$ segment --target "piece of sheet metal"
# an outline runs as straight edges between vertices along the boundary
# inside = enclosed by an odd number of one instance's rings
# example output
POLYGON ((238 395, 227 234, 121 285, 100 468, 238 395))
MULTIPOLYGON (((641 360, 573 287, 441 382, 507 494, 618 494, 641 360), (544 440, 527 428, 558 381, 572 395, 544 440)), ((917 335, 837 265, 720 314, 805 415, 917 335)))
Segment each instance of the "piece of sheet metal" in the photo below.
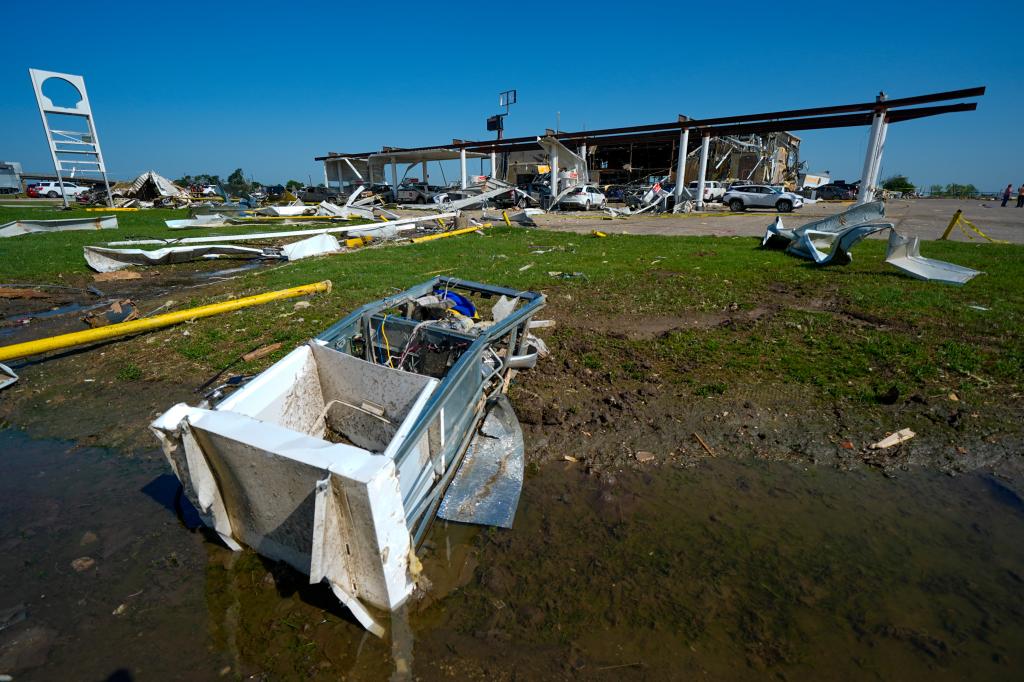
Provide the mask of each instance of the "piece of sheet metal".
POLYGON ((886 262, 890 264, 914 278, 923 280, 936 281, 958 285, 963 285, 982 272, 946 262, 920 256, 920 245, 918 237, 903 237, 893 230, 889 237, 886 262))
POLYGON ((0 363, 0 391, 14 383, 19 379, 18 375, 5 364, 0 363))
POLYGON ((507 396, 501 395, 490 409, 481 427, 475 435, 459 469, 446 492, 437 514, 439 518, 459 522, 512 528, 523 483, 525 452, 522 430, 507 396))
POLYGON ((48 220, 18 220, 0 225, 0 238, 18 236, 31 233, 44 232, 58 232, 84 230, 118 229, 118 221, 116 216, 104 216, 95 218, 83 218, 48 220))
MULTIPOLYGON (((885 218, 884 201, 873 201, 847 210, 803 225, 795 229, 786 229, 783 224, 781 216, 777 217, 774 223, 768 227, 762 240, 762 247, 769 248, 785 248, 799 239, 800 233, 807 231, 812 231, 823 234, 836 234, 854 226, 865 223, 883 223, 885 218)), ((811 258, 811 254, 795 253, 807 258, 811 258)))
POLYGON ((149 251, 138 249, 118 249, 90 246, 83 247, 84 257, 90 267, 99 272, 112 272, 136 265, 147 265, 170 264, 224 256, 249 259, 262 258, 276 259, 281 257, 279 251, 274 249, 264 249, 222 244, 189 246, 175 246, 149 251))
POLYGON ((282 255, 290 261, 293 261, 316 256, 337 253, 341 252, 341 246, 336 238, 328 234, 321 234, 283 246, 281 250, 282 255))

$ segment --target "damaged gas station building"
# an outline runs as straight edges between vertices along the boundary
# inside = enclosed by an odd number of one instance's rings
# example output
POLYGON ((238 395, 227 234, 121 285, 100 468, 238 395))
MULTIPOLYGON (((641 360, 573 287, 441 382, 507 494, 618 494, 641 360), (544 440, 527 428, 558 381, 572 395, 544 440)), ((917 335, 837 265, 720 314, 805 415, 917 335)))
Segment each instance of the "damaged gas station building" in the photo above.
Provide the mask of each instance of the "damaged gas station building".
POLYGON ((687 183, 697 182, 696 207, 702 208, 706 181, 733 179, 747 182, 799 188, 801 131, 870 126, 857 203, 868 201, 880 187, 878 176, 889 124, 977 109, 976 102, 957 101, 983 96, 985 87, 977 87, 895 99, 879 94, 873 101, 801 109, 697 119, 679 115, 676 121, 574 132, 547 130, 538 135, 475 141, 455 139, 448 143, 409 148, 385 146, 379 151, 331 153, 315 158, 323 164, 325 185, 342 193, 361 184, 388 184, 396 191, 410 172, 418 173, 420 182, 429 182, 430 161, 460 161, 459 186, 466 188, 473 183, 467 167, 470 159, 478 159, 490 177, 519 185, 543 178, 553 195, 570 183, 592 182, 611 186, 662 180, 674 182, 677 204, 687 183))

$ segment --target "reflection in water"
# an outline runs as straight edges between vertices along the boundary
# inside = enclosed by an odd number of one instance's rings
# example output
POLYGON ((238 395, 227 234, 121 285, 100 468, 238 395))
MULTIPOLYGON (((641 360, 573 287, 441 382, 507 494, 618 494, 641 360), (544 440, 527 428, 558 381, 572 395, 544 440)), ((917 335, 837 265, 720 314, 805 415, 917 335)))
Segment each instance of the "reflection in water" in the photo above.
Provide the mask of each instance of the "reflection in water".
POLYGON ((1024 506, 1013 485, 980 474, 955 478, 919 471, 891 481, 877 474, 711 459, 691 469, 661 469, 588 476, 569 466, 549 466, 527 480, 514 530, 482 530, 438 522, 421 551, 429 590, 395 616, 390 642, 367 635, 324 587, 309 585, 307 577, 248 552, 235 554, 187 527, 195 523, 161 462, 129 460, 94 450, 67 451, 68 444, 35 442, 9 431, 0 433, 0 673, 13 636, 32 635, 20 647, 17 679, 101 679, 120 669, 138 678, 248 676, 264 679, 401 679, 406 672, 420 678, 763 678, 766 674, 819 679, 1018 678, 1024 639, 1024 506), (96 565, 79 573, 70 564, 85 555, 96 565))

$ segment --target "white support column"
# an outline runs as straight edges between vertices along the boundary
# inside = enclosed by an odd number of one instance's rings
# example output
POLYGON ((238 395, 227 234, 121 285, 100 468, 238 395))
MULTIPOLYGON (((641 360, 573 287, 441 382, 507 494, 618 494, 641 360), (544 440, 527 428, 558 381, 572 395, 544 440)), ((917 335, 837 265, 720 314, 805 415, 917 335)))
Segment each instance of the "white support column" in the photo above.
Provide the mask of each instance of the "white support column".
POLYGON ((879 186, 879 175, 881 162, 887 135, 888 123, 883 117, 876 146, 875 153, 870 178, 871 193, 869 196, 873 197, 875 192, 879 186))
POLYGON ((589 166, 587 157, 588 149, 586 143, 582 143, 579 154, 583 162, 584 177, 581 177, 577 180, 581 183, 590 182, 589 173, 589 166))
POLYGON ((873 119, 866 150, 856 205, 860 205, 869 202, 872 196, 870 191, 871 175, 874 165, 875 153, 882 123, 882 115, 876 115, 873 119))
POLYGON ((490 156, 490 161, 491 165, 490 176, 492 178, 497 178, 496 155, 496 151, 491 151, 490 156))
POLYGON ((468 186, 467 177, 467 161, 465 148, 460 148, 460 178, 461 176, 460 184, 461 188, 465 190, 468 186))
POLYGON ((702 134, 702 140, 701 149, 696 204, 698 210, 703 210, 704 206, 704 195, 710 140, 710 134, 706 132, 702 134))
MULTIPOLYGON (((875 168, 882 126, 884 125, 885 109, 879 109, 873 118, 863 166, 856 205, 867 203, 873 199, 872 174, 875 168)), ((882 102, 887 98, 883 92, 876 97, 876 102, 882 102)))
POLYGON ((557 148, 552 148, 550 156, 550 177, 551 197, 552 199, 558 194, 558 159, 557 148))
POLYGON ((325 188, 330 188, 330 183, 328 173, 328 169, 327 167, 328 161, 325 160, 323 163, 323 167, 324 183, 325 188))
POLYGON ((398 185, 399 185, 397 164, 396 160, 392 157, 391 161, 392 177, 393 196, 393 200, 396 204, 398 201, 398 185))
POLYGON ((675 205, 677 212, 682 202, 682 193, 685 186, 685 175, 689 133, 689 129, 686 128, 681 131, 679 145, 679 149, 676 173, 676 183, 674 192, 675 198, 675 205))
POLYGON ((423 160, 421 165, 422 169, 422 181, 424 184, 428 184, 428 162, 423 160))

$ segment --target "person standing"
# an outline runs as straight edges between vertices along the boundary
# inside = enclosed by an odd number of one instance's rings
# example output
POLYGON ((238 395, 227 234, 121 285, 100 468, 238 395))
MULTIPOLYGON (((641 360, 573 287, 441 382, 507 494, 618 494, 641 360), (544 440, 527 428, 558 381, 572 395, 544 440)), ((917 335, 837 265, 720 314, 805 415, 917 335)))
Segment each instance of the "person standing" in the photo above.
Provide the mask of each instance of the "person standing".
POLYGON ((1002 203, 1001 206, 1004 207, 1006 206, 1010 198, 1012 191, 1012 183, 1008 184, 1003 193, 1002 203))
POLYGON ((1018 189, 1017 204, 1016 206, 1019 208, 1024 207, 1024 183, 1022 183, 1018 189))

